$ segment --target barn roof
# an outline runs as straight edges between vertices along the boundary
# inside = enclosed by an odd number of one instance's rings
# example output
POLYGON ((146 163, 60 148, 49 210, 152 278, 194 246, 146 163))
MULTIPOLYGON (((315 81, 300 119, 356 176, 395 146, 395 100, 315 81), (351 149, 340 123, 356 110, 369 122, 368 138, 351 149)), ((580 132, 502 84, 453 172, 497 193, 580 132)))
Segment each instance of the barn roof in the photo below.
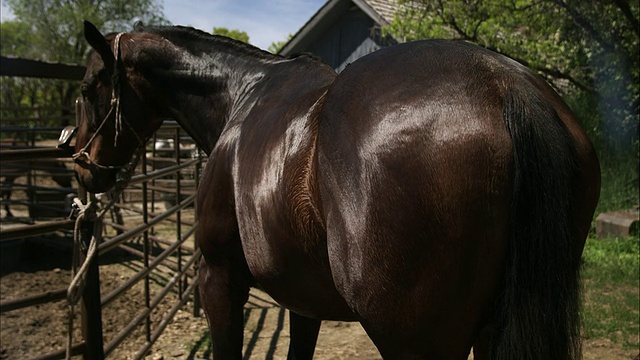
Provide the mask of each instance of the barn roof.
POLYGON ((369 6, 383 19, 385 23, 380 23, 380 25, 386 25, 393 21, 395 13, 397 12, 398 8, 396 1, 390 0, 363 0, 362 2, 369 6))
POLYGON ((284 55, 290 55, 302 51, 337 20, 341 15, 352 7, 357 6, 368 16, 381 26, 388 25, 393 19, 398 6, 394 0, 328 0, 286 44, 280 49, 279 54, 284 55))

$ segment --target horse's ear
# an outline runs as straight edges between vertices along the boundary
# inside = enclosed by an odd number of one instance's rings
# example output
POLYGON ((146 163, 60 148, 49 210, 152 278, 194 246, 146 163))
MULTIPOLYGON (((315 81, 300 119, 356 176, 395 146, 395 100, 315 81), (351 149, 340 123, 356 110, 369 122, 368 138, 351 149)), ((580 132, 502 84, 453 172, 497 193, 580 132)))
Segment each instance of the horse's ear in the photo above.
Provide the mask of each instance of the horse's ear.
POLYGON ((97 28, 95 25, 90 22, 85 20, 84 23, 84 34, 85 38, 92 48, 94 48, 102 58, 106 68, 111 69, 115 63, 115 59, 110 47, 106 39, 97 28))
POLYGON ((145 24, 141 21, 139 20, 135 22, 133 26, 134 31, 140 32, 144 30, 145 24))

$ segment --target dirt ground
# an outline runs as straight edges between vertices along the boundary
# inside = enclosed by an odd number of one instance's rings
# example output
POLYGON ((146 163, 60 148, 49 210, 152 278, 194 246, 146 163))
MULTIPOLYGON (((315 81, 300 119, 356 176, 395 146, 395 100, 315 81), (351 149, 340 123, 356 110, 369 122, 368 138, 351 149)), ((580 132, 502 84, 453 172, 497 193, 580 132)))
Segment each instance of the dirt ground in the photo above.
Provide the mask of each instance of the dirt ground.
MULTIPOLYGON (((0 359, 25 359, 63 348, 66 343, 68 311, 65 300, 54 303, 3 313, 0 317, 0 359)), ((52 246, 52 240, 32 243, 25 249, 20 266, 14 271, 3 274, 0 280, 0 297, 2 301, 40 292, 66 287, 70 279, 70 256, 68 252, 52 246)), ((245 359, 285 359, 289 340, 288 317, 286 312, 264 293, 254 290, 245 309, 245 359)), ((184 309, 179 311, 145 358, 154 360, 211 359, 211 350, 205 317, 193 317, 193 304, 190 300, 184 309)), ((377 351, 358 323, 325 322, 322 327, 314 359, 381 359, 377 351)), ((143 286, 142 282, 126 292, 124 297, 103 308, 104 338, 106 344, 131 320, 144 305, 143 286)), ((100 272, 103 295, 115 288, 141 267, 140 262, 123 255, 101 260, 100 272)), ((584 360, 634 359, 638 352, 604 340, 586 341, 584 348, 584 360)), ((142 325, 132 336, 107 357, 115 359, 130 359, 145 342, 142 325)), ((161 316, 165 314, 178 296, 173 292, 151 316, 151 332, 155 329, 161 316)), ((152 296, 161 288, 160 284, 168 278, 167 274, 159 273, 152 275, 150 285, 152 296)), ((73 334, 76 341, 81 339, 78 320, 73 334)))

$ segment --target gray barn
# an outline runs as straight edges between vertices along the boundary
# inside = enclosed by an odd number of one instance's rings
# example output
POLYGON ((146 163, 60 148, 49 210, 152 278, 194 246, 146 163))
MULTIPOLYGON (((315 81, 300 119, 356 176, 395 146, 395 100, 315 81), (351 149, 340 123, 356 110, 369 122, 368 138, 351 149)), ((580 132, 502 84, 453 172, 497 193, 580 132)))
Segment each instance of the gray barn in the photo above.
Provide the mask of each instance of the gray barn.
POLYGON ((342 70, 351 62, 384 46, 395 44, 394 38, 381 36, 381 27, 386 25, 393 20, 396 7, 392 0, 328 0, 322 8, 284 45, 279 54, 287 56, 302 52, 308 52, 317 56, 338 71, 342 70))

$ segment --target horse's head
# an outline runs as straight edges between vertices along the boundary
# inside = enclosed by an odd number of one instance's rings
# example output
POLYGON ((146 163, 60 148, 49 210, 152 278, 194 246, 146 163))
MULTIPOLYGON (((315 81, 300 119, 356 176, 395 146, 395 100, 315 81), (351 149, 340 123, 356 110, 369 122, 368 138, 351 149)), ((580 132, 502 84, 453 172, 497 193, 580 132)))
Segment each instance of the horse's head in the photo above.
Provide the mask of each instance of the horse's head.
POLYGON ((75 147, 75 171, 79 182, 90 192, 105 192, 114 186, 119 175, 128 172, 135 152, 144 146, 145 142, 161 124, 157 109, 143 95, 148 84, 135 66, 125 59, 132 46, 134 34, 115 34, 103 36, 93 24, 85 21, 85 38, 93 49, 87 60, 87 69, 82 84, 82 107, 75 147))

